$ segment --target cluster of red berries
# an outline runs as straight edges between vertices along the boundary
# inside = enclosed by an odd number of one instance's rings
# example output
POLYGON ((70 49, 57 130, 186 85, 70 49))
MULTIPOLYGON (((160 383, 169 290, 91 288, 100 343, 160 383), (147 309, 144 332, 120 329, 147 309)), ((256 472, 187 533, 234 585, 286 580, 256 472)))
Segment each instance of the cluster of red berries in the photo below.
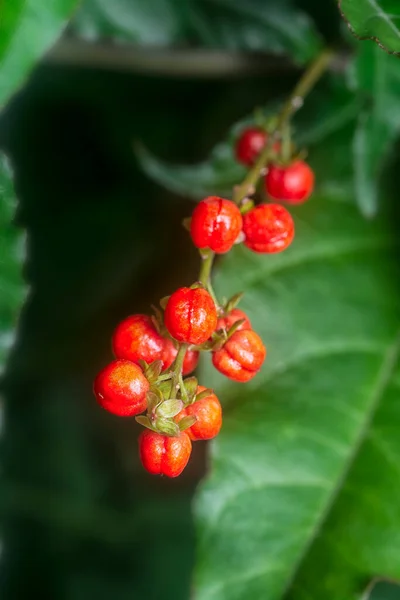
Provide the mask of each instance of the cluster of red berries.
MULTIPOLYGON (((192 441, 213 439, 220 431, 222 424, 222 410, 219 400, 212 390, 199 385, 195 376, 186 377, 196 368, 200 351, 212 352, 212 363, 219 372, 236 381, 246 382, 255 376, 264 362, 266 350, 261 339, 253 330, 248 316, 236 307, 240 294, 233 297, 223 306, 218 305, 208 279, 180 289, 160 302, 161 310, 156 308, 154 317, 139 314, 128 317, 117 326, 113 336, 113 351, 116 359, 100 372, 94 382, 94 391, 99 404, 111 413, 121 416, 136 416, 136 420, 146 428, 139 438, 140 457, 144 467, 151 473, 176 477, 183 471, 190 457, 192 441)), ((240 207, 232 201, 217 197, 209 197, 200 202, 194 209, 190 223, 190 231, 194 245, 199 248, 203 260, 212 261, 214 255, 228 252, 234 244, 242 242, 250 249, 259 253, 274 253, 284 250, 294 238, 294 225, 290 213, 279 204, 265 203, 255 207, 247 200, 240 207)), ((279 179, 276 167, 269 167, 266 179, 278 200, 300 201, 300 184, 294 192, 296 176, 282 172, 279 179), (271 169, 275 169, 273 177, 268 180, 271 169)), ((237 144, 237 154, 243 162, 252 163, 266 142, 266 134, 250 128, 243 133, 237 144)), ((297 181, 303 181, 303 201, 305 192, 304 179, 297 177, 297 181)), ((313 184, 309 178, 308 195, 313 184)))

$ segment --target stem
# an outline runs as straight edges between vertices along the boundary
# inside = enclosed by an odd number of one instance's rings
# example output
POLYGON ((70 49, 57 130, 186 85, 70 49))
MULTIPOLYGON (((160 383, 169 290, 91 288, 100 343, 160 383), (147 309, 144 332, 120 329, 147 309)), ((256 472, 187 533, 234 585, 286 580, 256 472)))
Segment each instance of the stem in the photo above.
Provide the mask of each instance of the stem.
POLYGON ((254 189, 268 162, 269 162, 272 148, 278 133, 287 123, 295 112, 301 107, 306 96, 326 70, 333 56, 332 51, 328 49, 323 51, 320 55, 310 66, 305 72, 294 89, 278 116, 274 130, 265 147, 259 156, 256 162, 243 181, 235 190, 233 196, 233 201, 238 204, 254 189))
POLYGON ((215 257, 215 253, 210 250, 208 250, 206 254, 202 253, 201 256, 201 266, 199 276, 199 280, 205 287, 210 294, 214 301, 214 302, 218 308, 218 302, 211 283, 211 273, 215 257))
POLYGON ((181 376, 184 359, 188 348, 188 344, 182 343, 179 347, 175 360, 172 366, 173 373, 172 380, 171 390, 169 398, 175 398, 179 383, 180 378, 181 376))

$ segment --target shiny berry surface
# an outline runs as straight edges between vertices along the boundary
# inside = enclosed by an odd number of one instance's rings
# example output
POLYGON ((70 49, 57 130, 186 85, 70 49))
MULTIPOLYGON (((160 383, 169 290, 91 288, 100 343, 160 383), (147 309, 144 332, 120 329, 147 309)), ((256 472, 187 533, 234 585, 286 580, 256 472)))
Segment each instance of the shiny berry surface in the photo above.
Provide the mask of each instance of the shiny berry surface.
POLYGON ((289 212, 282 206, 278 204, 262 204, 257 206, 244 215, 243 224, 243 230, 245 237, 244 244, 251 250, 258 253, 276 253, 285 250, 290 244, 294 237, 294 222, 289 212))
POLYGON ((180 288, 170 296, 165 309, 164 319, 165 325, 172 337, 181 342, 197 345, 204 343, 212 334, 215 330, 217 322, 217 313, 215 304, 209 293, 203 288, 180 288))
POLYGON ((193 242, 196 247, 201 249, 208 248, 217 253, 226 253, 231 249, 241 230, 242 226, 242 217, 239 209, 232 201, 213 196, 207 198, 199 203, 194 210, 191 221, 191 235, 193 242))
POLYGON ((313 191, 314 185, 314 173, 310 166, 303 161, 298 160, 285 167, 277 165, 271 165, 265 177, 265 188, 268 195, 274 200, 283 201, 294 204, 299 204, 307 200, 313 191))
POLYGON ((251 329, 251 323, 249 319, 245 313, 239 309, 236 308, 229 312, 227 316, 219 318, 217 324, 217 330, 224 329, 228 332, 231 328, 237 321, 244 320, 244 321, 239 327, 238 325, 237 331, 245 329, 251 329))
POLYGON ((267 142, 268 134, 260 128, 251 127, 244 130, 239 137, 236 144, 235 153, 237 161, 247 166, 252 166, 267 142))
MULTIPOLYGON (((186 416, 195 416, 197 420, 192 426, 185 431, 193 441, 211 439, 218 435, 222 425, 222 407, 216 395, 212 393, 206 397, 201 399, 186 407, 180 412, 176 418, 177 423, 186 416)), ((204 391, 205 387, 199 386, 197 390, 198 394, 204 391)))
MULTIPOLYGON (((172 364, 176 357, 177 353, 177 349, 172 341, 168 338, 166 338, 161 358, 163 362, 163 370, 167 370, 172 364)), ((191 349, 188 349, 185 356, 182 369, 182 374, 187 375, 191 373, 196 369, 199 359, 199 352, 191 349)))
POLYGON ((234 333, 228 340, 221 349, 213 353, 212 361, 215 368, 229 378, 236 381, 245 382, 253 378, 261 367, 266 356, 266 350, 260 337, 253 330, 242 330, 234 333))
POLYGON ((130 316, 121 322, 115 330, 112 341, 113 351, 117 358, 126 359, 136 363, 140 360, 144 360, 149 364, 156 360, 160 360, 165 344, 165 340, 157 331, 150 317, 146 315, 139 314, 130 316))
POLYGON ((94 392, 98 402, 103 408, 116 415, 121 416, 134 416, 147 409, 146 394, 149 390, 150 386, 140 367, 133 363, 127 360, 115 360, 103 369, 97 376, 94 383, 94 392))
POLYGON ((184 431, 177 437, 170 437, 159 434, 150 430, 146 430, 139 436, 139 451, 141 461, 144 467, 149 473, 157 475, 165 475, 172 478, 180 475, 186 466, 190 457, 192 447, 190 438, 184 431))

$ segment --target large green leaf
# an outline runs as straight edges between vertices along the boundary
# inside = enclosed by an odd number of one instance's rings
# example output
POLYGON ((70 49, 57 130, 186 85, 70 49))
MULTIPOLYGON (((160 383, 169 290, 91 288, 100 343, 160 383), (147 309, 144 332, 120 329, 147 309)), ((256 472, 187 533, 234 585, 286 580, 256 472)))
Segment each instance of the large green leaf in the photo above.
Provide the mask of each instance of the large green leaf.
POLYGON ((285 0, 271 5, 263 0, 198 0, 194 2, 182 2, 174 0, 157 0, 150 3, 142 0, 86 0, 76 18, 74 24, 75 31, 86 38, 110 37, 120 41, 154 45, 183 44, 187 43, 213 48, 220 48, 232 50, 267 51, 277 54, 289 54, 297 63, 303 63, 309 60, 320 50, 320 39, 310 19, 301 11, 294 7, 290 0, 285 0))
POLYGON ((14 342, 18 315, 26 296, 26 288, 23 283, 22 272, 22 267, 25 257, 25 235, 15 227, 12 222, 15 214, 16 202, 9 167, 4 157, 0 155, 0 245, 1 251, 0 274, 0 372, 3 371, 10 349, 14 342))
POLYGON ((371 39, 375 41, 386 50, 393 53, 400 53, 400 6, 398 0, 339 0, 339 7, 353 34, 362 39, 371 39))
POLYGON ((215 282, 218 293, 228 296, 240 290, 246 291, 242 305, 269 350, 265 366, 249 384, 243 385, 226 380, 209 366, 199 374, 202 385, 214 387, 225 407, 223 430, 211 448, 211 472, 199 492, 195 506, 199 541, 196 577, 196 600, 276 600, 283 597, 295 600, 356 600, 374 575, 400 576, 400 407, 399 402, 400 370, 398 364, 400 341, 399 265, 395 252, 397 232, 392 235, 385 220, 363 221, 353 205, 315 196, 310 202, 294 211, 297 231, 293 245, 283 254, 268 256, 257 255, 244 248, 236 248, 223 262, 215 282))
POLYGON ((33 65, 48 48, 54 43, 76 4, 78 0, 22 0, 8 0, 0 4, 0 108, 15 90, 20 87, 33 65))
POLYGON ((380 180, 386 160, 400 131, 400 59, 386 54, 377 47, 372 45, 363 45, 360 50, 351 69, 351 79, 356 92, 362 92, 366 98, 366 108, 360 112, 354 138, 353 149, 355 180, 355 191, 357 203, 365 216, 372 216, 376 213, 378 206, 380 180))

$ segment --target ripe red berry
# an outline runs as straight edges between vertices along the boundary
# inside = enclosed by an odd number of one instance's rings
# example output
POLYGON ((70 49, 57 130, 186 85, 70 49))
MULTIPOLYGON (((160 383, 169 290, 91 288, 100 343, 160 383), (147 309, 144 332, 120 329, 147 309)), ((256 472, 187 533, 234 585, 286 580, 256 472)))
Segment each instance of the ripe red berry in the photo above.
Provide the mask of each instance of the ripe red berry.
POLYGON ((249 127, 242 132, 237 141, 235 151, 237 161, 247 166, 252 166, 267 142, 268 135, 264 130, 254 127, 249 127))
POLYGON ((252 330, 241 330, 234 333, 227 341, 221 349, 214 352, 212 357, 212 361, 215 368, 229 378, 237 381, 244 382, 249 380, 254 377, 262 365, 266 355, 266 350, 260 337, 252 330))
MULTIPOLYGON (((172 364, 177 354, 177 349, 172 341, 166 337, 163 352, 161 358, 163 362, 163 370, 168 369, 172 364)), ((191 349, 188 349, 186 353, 183 365, 182 371, 183 375, 187 375, 194 371, 197 366, 199 359, 199 352, 191 349)))
POLYGON ((149 473, 159 475, 165 475, 169 477, 176 477, 181 474, 187 464, 190 457, 192 447, 190 439, 186 432, 181 432, 178 437, 169 437, 146 429, 139 437, 139 449, 141 461, 144 467, 149 473))
POLYGON ((255 252, 262 253, 274 253, 279 252, 287 248, 294 238, 294 223, 290 214, 283 206, 276 204, 262 204, 257 206, 245 214, 243 221, 243 231, 245 235, 245 239, 244 244, 250 249, 255 252))
MULTIPOLYGON (((215 394, 211 393, 209 395, 184 408, 176 417, 176 422, 187 416, 195 416, 197 420, 191 427, 185 430, 192 441, 201 440, 206 440, 211 439, 218 435, 222 425, 222 410, 220 402, 215 394)), ((198 394, 204 391, 205 387, 200 386, 196 389, 198 394)))
POLYGON ((115 360, 105 367, 97 376, 94 383, 94 392, 98 402, 103 408, 116 415, 121 416, 133 416, 145 411, 147 407, 146 394, 149 390, 150 386, 140 367, 133 363, 127 360, 115 360))
POLYGON ((209 293, 204 288, 180 288, 169 297, 165 310, 164 319, 165 325, 172 336, 178 341, 196 345, 204 343, 211 335, 215 330, 217 322, 217 313, 215 304, 209 293))
POLYGON ((242 226, 242 217, 239 209, 232 201, 223 199, 215 196, 211 196, 200 202, 194 210, 191 221, 191 234, 193 242, 197 248, 208 248, 217 253, 226 253, 231 249, 241 230, 242 226))
POLYGON ((268 194, 273 199, 294 204, 301 203, 308 199, 313 190, 314 184, 314 175, 313 171, 309 165, 303 161, 299 160, 288 166, 271 165, 265 177, 265 187, 268 194))
POLYGON ((165 340, 157 331, 150 317, 142 314, 139 314, 128 317, 119 324, 115 330, 112 342, 114 354, 117 358, 129 360, 136 363, 140 360, 144 360, 149 364, 156 360, 160 360, 165 344, 165 340))
POLYGON ((251 324, 249 319, 245 313, 239 309, 235 308, 235 309, 231 310, 227 316, 219 318, 217 324, 216 330, 224 329, 228 332, 232 326, 239 320, 245 320, 236 330, 237 331, 245 329, 251 329, 251 324))

